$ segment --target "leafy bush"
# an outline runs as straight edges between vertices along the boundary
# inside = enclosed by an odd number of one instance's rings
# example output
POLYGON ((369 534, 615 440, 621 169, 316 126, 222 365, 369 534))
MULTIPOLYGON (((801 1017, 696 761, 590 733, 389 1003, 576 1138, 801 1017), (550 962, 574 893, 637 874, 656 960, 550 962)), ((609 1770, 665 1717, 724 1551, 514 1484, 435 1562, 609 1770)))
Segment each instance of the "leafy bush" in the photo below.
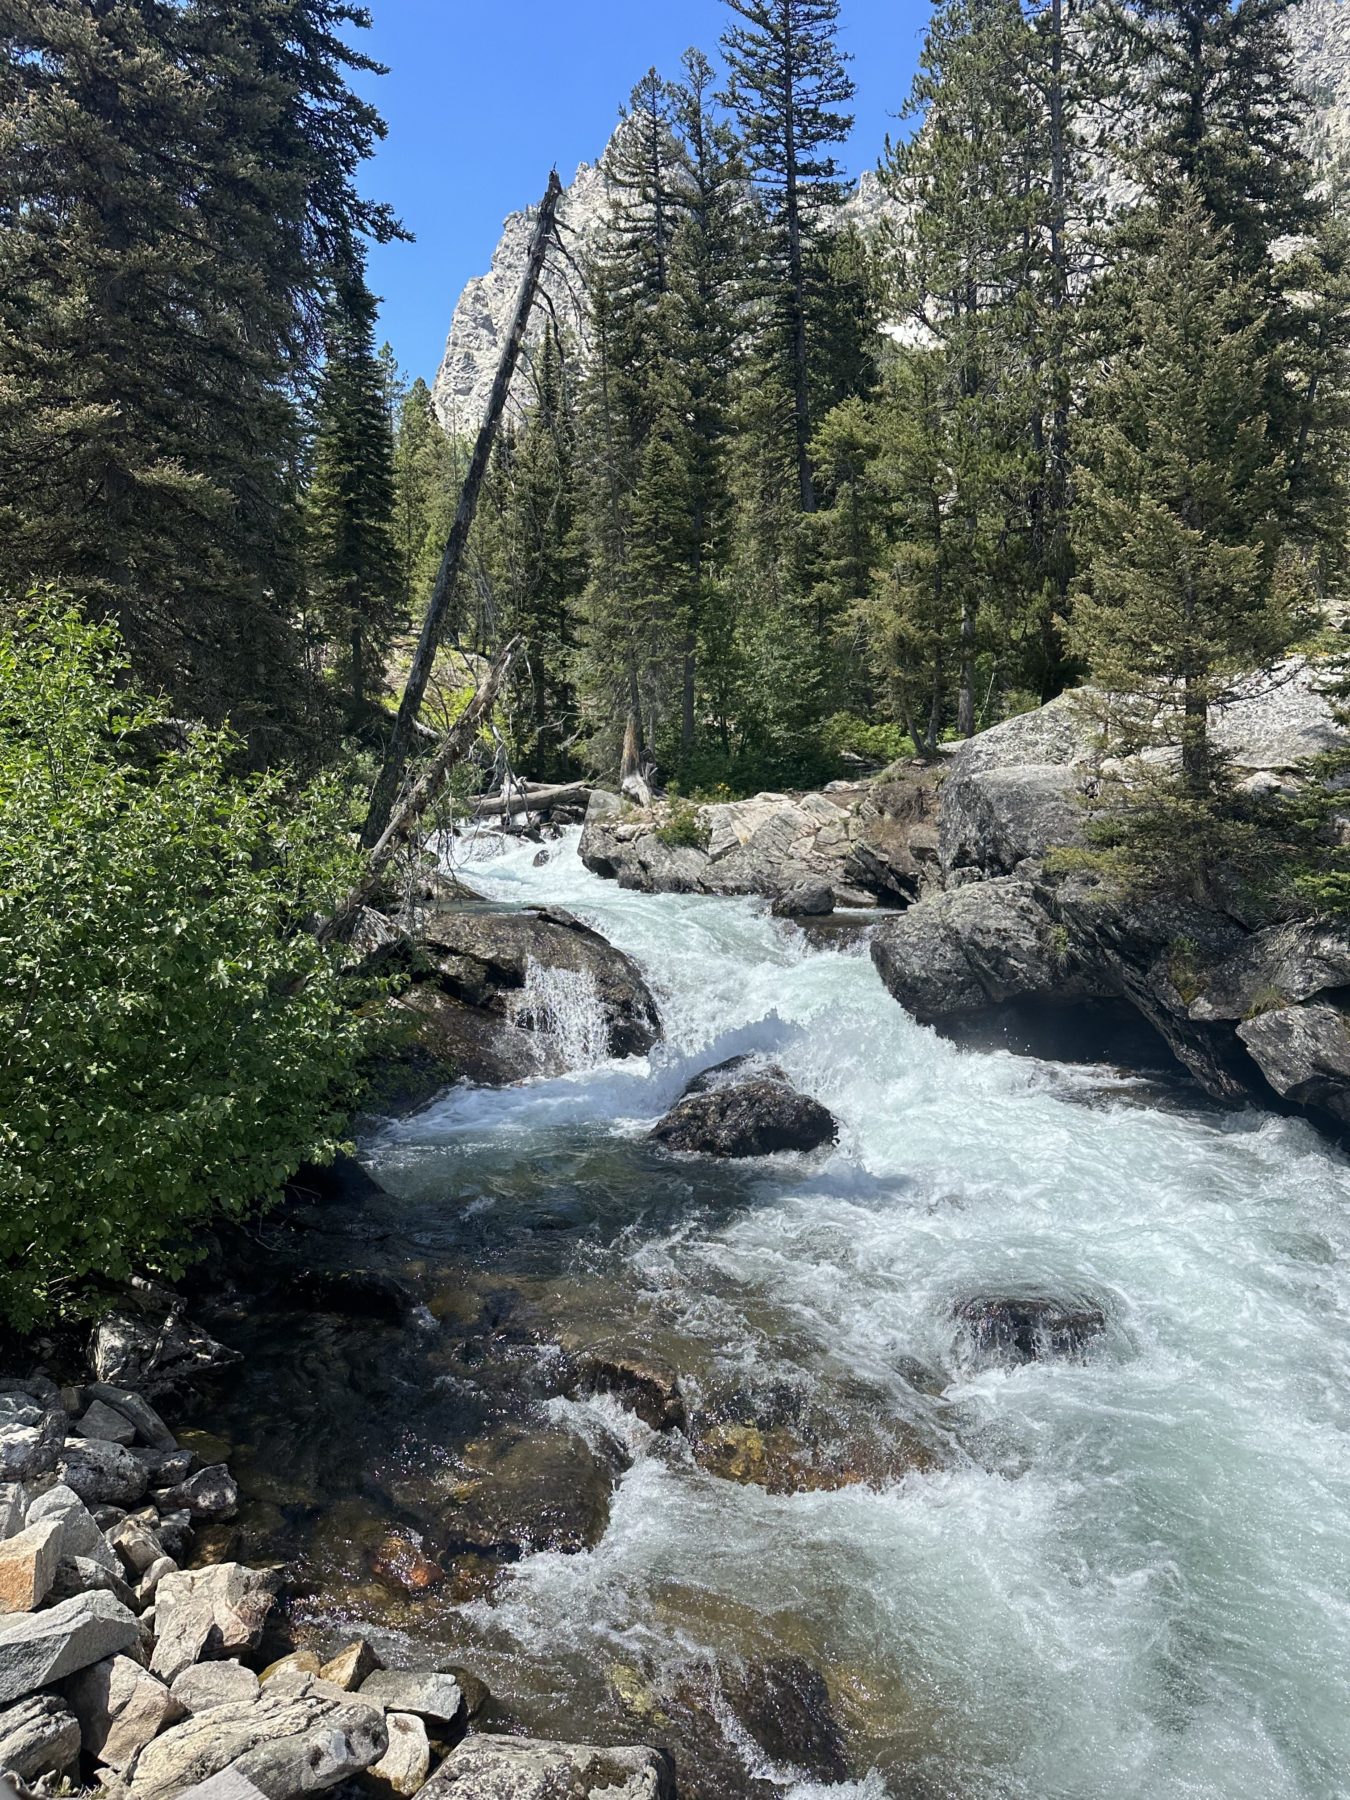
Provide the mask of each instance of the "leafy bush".
POLYGON ((235 775, 236 744, 227 733, 181 733, 159 704, 129 692, 118 638, 47 594, 10 611, 0 635, 0 1033, 0 1318, 25 1331, 55 1308, 85 1305, 88 1287, 142 1270, 176 1274, 191 1254, 190 1231, 212 1213, 238 1215, 278 1187, 303 1160, 331 1155, 353 1096, 364 1028, 347 1003, 335 954, 322 950, 304 926, 349 884, 355 869, 341 788, 328 781, 292 793, 281 777, 235 775))
POLYGON ((895 723, 869 723, 858 716, 847 713, 835 713, 821 727, 822 748, 831 756, 837 758, 852 755, 877 764, 886 765, 915 755, 913 740, 895 723))
POLYGON ((709 829, 697 807, 677 800, 672 806, 668 820, 654 833, 659 841, 668 848, 687 848, 706 849, 709 841, 709 829))

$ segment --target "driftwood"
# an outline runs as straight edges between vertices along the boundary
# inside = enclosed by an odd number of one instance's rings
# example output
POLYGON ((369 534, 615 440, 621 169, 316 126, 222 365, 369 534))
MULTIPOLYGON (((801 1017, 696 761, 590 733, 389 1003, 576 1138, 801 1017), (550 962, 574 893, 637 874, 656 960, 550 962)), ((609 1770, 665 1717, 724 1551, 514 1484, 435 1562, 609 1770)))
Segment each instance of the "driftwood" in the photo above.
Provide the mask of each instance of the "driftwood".
POLYGON ((555 234, 556 210, 564 190, 555 169, 536 220, 525 274, 520 288, 513 322, 504 344, 487 411, 466 476, 454 522, 449 533, 381 772, 374 787, 361 841, 372 849, 382 841, 393 813, 454 585, 465 553, 482 486, 513 377, 518 364, 550 241, 555 234))
POLYGON ((470 810, 478 818, 493 818, 518 812, 545 813, 558 806, 580 805, 586 802, 593 790, 590 784, 583 782, 551 785, 526 782, 512 783, 500 793, 484 796, 473 802, 470 810))
POLYGON ((453 770, 472 749, 483 724, 488 721, 522 640, 517 636, 495 657, 474 698, 445 737, 438 750, 369 853, 366 874, 318 931, 319 942, 328 943, 342 939, 362 909, 380 892, 387 869, 399 850, 420 833, 423 817, 442 794, 453 770))

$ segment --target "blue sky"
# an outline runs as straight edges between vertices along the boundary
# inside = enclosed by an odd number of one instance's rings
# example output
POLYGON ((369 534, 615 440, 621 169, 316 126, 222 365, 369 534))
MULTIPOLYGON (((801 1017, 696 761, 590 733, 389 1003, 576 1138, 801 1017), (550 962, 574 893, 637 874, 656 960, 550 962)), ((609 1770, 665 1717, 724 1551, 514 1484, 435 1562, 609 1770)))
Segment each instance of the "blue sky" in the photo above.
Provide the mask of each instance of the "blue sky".
MULTIPOLYGON (((693 42, 714 56, 728 10, 719 0, 370 0, 375 24, 361 44, 391 68, 389 76, 368 86, 389 124, 389 138, 364 176, 367 190, 394 205, 418 242, 376 250, 371 260, 371 284, 384 301, 382 329, 408 372, 431 378, 439 362, 456 299, 466 280, 487 268, 505 215, 542 195, 553 162, 568 181, 579 162, 599 156, 633 83, 653 64, 674 75, 681 52, 693 42)), ((853 174, 875 163, 886 132, 904 100, 928 10, 925 0, 843 0, 841 41, 854 54, 857 125, 845 157, 853 174)))

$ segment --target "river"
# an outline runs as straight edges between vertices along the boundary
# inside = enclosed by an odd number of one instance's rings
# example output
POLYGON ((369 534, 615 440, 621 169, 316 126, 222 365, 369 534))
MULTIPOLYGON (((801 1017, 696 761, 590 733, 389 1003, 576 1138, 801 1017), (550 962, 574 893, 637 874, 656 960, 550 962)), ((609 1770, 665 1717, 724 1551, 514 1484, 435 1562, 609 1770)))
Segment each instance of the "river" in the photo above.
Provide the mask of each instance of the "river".
MULTIPOLYGON (((380 1129, 362 1153, 397 1201, 377 1227, 444 1297, 416 1329, 350 1343, 259 1327, 227 1422, 240 1440, 246 1486, 303 1548, 309 1618, 363 1623, 484 1660, 514 1719, 559 1735, 664 1740, 651 1721, 687 1672, 758 1653, 803 1655, 829 1680, 852 1778, 825 1786, 773 1761, 727 1726, 747 1772, 794 1800, 1334 1800, 1350 1789, 1350 1170, 1304 1123, 1225 1114, 1114 1073, 959 1050, 914 1024, 886 994, 860 944, 819 948, 751 902, 627 894, 585 872, 572 832, 541 868, 529 844, 474 862, 468 878, 493 900, 571 907, 637 960, 661 1002, 667 1039, 653 1057, 496 1092, 458 1088, 416 1119, 380 1129), (789 1424, 842 1479, 787 1493, 726 1479, 604 1398, 540 1402, 548 1427, 619 1458, 607 1521, 590 1549, 526 1554, 478 1593, 462 1585, 382 1613, 356 1553, 389 1507, 436 1462, 443 1493, 490 1414, 480 1377, 437 1347, 466 1304, 524 1308, 513 1354, 533 1367, 549 1340, 619 1343, 675 1364, 707 1414, 789 1424), (656 1155, 643 1135, 698 1070, 749 1051, 766 1053, 842 1121, 836 1151, 731 1169, 656 1155), (1084 1356, 1003 1367, 980 1360, 952 1318, 956 1301, 983 1294, 1046 1295, 1104 1308, 1108 1328, 1084 1356)), ((547 996, 575 1049, 594 1043, 584 991, 547 996)))

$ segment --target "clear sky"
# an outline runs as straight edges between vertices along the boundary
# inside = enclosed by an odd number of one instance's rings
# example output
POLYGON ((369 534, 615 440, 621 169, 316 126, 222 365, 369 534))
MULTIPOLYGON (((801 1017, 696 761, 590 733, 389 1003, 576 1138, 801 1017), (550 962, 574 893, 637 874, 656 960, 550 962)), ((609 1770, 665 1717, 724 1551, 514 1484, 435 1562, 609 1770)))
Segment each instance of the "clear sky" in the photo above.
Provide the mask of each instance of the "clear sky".
MULTIPOLYGON (((431 378, 438 367, 456 300, 466 280, 487 269, 506 214, 540 198, 554 162, 567 182, 581 161, 599 157, 633 84, 652 64, 674 76, 682 50, 695 43, 713 57, 728 13, 721 0, 370 0, 375 30, 361 35, 363 46, 391 68, 388 77, 367 85, 389 124, 389 138, 364 176, 367 190, 394 205, 418 242, 376 250, 371 263, 371 284, 384 301, 382 329, 410 374, 431 378)), ((929 8, 924 0, 843 0, 841 41, 854 56, 857 125, 845 156, 852 175, 875 164, 886 132, 905 98, 929 8)))

